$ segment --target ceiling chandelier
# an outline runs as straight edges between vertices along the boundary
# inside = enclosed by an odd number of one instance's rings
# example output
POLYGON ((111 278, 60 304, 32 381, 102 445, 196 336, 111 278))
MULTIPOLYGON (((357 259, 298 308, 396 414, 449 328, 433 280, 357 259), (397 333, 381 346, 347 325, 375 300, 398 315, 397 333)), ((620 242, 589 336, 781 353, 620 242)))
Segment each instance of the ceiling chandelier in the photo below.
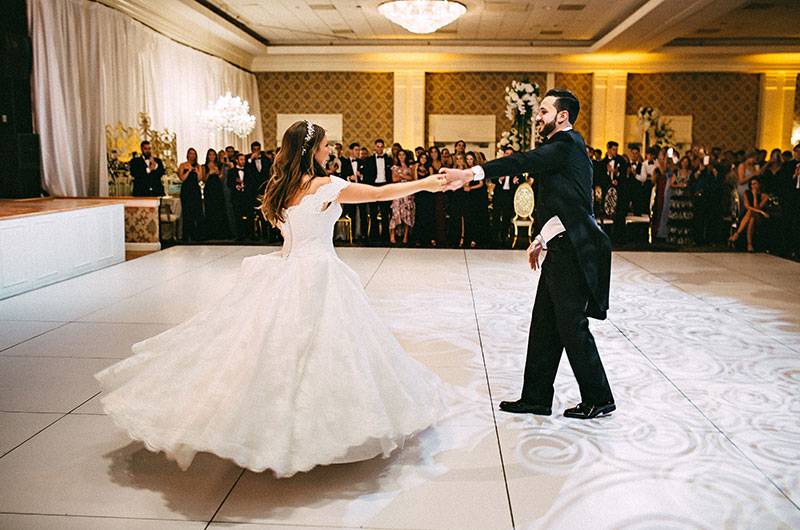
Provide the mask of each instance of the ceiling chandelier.
POLYGON ((466 8, 461 2, 446 0, 391 0, 378 5, 378 11, 386 18, 413 33, 424 34, 432 33, 456 20, 466 12, 466 8))
POLYGON ((246 137, 254 129, 256 120, 255 116, 251 115, 249 111, 249 103, 237 96, 232 98, 230 91, 219 97, 217 101, 210 103, 208 108, 201 113, 200 120, 201 124, 207 128, 213 130, 231 132, 240 137, 246 137))

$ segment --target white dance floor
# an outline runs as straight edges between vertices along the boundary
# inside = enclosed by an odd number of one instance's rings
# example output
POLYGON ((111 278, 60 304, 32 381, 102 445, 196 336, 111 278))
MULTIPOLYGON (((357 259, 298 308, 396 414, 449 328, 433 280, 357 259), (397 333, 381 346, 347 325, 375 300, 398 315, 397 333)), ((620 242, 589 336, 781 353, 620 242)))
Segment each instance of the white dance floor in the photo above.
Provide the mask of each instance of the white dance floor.
POLYGON ((487 530, 517 528, 612 529, 751 529, 800 528, 800 264, 764 255, 667 253, 616 253, 613 261, 612 310, 607 321, 592 324, 619 409, 610 417, 584 422, 562 418, 561 410, 578 402, 578 392, 565 356, 559 373, 553 417, 520 417, 496 411, 499 400, 518 398, 537 273, 528 270, 523 252, 344 248, 339 255, 359 273, 375 306, 410 353, 456 388, 459 398, 450 418, 385 459, 321 468, 283 480, 250 472, 208 454, 199 455, 187 472, 126 438, 98 408, 99 389, 91 374, 129 355, 129 345, 184 320, 228 290, 243 256, 275 249, 231 246, 183 247, 166 250, 0 302, 0 528, 132 529, 251 528, 299 530, 341 528, 487 530))

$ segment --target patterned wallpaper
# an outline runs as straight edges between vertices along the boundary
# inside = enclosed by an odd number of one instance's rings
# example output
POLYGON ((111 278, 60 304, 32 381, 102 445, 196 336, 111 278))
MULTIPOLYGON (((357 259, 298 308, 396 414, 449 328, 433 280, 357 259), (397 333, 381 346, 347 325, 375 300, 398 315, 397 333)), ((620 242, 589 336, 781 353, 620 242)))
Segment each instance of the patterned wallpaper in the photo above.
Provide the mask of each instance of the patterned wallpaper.
POLYGON ((583 137, 587 144, 590 142, 592 98, 592 88, 593 74, 588 74, 556 73, 555 78, 555 87, 568 89, 574 93, 578 99, 581 106, 577 122, 574 127, 583 137))
POLYGON ((277 143, 276 116, 280 113, 342 114, 344 145, 356 141, 371 148, 375 139, 381 137, 387 142, 391 142, 393 134, 393 73, 329 72, 263 72, 255 74, 257 79, 265 145, 272 149, 277 143))
POLYGON ((499 141, 500 134, 511 125, 505 115, 504 89, 514 80, 521 80, 526 77, 531 81, 538 83, 542 92, 546 87, 546 73, 524 73, 488 72, 463 73, 426 73, 426 114, 493 114, 497 115, 496 136, 499 141))
POLYGON ((800 75, 798 75, 796 79, 796 90, 795 94, 794 115, 794 121, 800 123, 800 75))
POLYGON ((717 146, 735 149, 748 149, 754 146, 756 139, 759 97, 759 74, 719 73, 666 73, 662 74, 628 74, 626 114, 635 114, 640 106, 648 105, 656 107, 668 115, 693 115, 693 141, 711 146, 717 146))

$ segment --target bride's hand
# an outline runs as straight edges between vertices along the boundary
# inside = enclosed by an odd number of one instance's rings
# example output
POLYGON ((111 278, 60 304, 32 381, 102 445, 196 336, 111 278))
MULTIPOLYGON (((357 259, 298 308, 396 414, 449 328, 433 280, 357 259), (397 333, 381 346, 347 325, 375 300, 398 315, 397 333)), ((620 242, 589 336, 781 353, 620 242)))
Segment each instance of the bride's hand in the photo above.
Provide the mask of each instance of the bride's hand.
POLYGON ((423 190, 431 192, 440 192, 445 190, 447 185, 447 180, 445 176, 440 174, 435 174, 422 179, 423 186, 423 190))

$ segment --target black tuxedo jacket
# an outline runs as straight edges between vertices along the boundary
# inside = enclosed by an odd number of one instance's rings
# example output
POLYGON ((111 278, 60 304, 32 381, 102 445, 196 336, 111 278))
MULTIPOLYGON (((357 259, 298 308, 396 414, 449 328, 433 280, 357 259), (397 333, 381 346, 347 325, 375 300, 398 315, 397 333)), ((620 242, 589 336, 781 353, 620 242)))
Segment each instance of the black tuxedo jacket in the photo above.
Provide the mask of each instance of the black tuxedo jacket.
POLYGON ((134 180, 132 192, 134 196, 164 196, 164 189, 161 179, 165 172, 164 166, 160 158, 153 157, 158 167, 148 174, 146 169, 149 162, 139 156, 132 159, 130 163, 130 173, 134 180))
MULTIPOLYGON (((378 159, 375 154, 374 154, 364 159, 362 172, 364 176, 364 183, 371 185, 376 184, 378 159)), ((392 171, 391 173, 392 161, 392 157, 384 151, 383 162, 385 168, 386 184, 391 183, 392 171)))
MULTIPOLYGON (((601 186, 604 191, 613 185, 612 182, 612 178, 608 173, 608 164, 612 159, 605 156, 598 165, 599 174, 595 176, 595 185, 601 186)), ((617 171, 617 181, 622 182, 627 178, 628 164, 624 157, 618 154, 613 159, 615 162, 615 168, 617 171)))
POLYGON ((240 208, 245 209, 249 212, 251 207, 256 205, 258 195, 264 191, 260 189, 261 184, 259 176, 254 167, 249 171, 246 165, 243 170, 244 176, 243 181, 244 185, 244 189, 240 191, 236 189, 239 168, 234 167, 227 170, 226 182, 231 191, 231 199, 234 204, 240 208))
POLYGON ((269 159, 262 153, 260 157, 261 165, 261 171, 258 171, 256 164, 248 157, 245 164, 245 170, 251 173, 251 177, 260 185, 268 180, 271 169, 271 164, 269 159))
POLYGON ((586 314, 592 318, 605 319, 609 303, 610 268, 611 264, 611 245, 608 236, 600 229, 593 215, 592 174, 592 162, 588 157, 583 139, 575 130, 558 132, 536 149, 503 157, 482 165, 487 178, 495 179, 500 176, 530 173, 540 182, 537 203, 538 213, 535 221, 537 233, 552 216, 559 217, 574 248, 588 288, 591 294, 586 314))
MULTIPOLYGON (((340 157, 341 172, 339 176, 344 179, 349 180, 353 175, 353 169, 352 164, 349 157, 340 157)), ((357 170, 363 173, 363 162, 357 158, 356 161, 357 170)))

